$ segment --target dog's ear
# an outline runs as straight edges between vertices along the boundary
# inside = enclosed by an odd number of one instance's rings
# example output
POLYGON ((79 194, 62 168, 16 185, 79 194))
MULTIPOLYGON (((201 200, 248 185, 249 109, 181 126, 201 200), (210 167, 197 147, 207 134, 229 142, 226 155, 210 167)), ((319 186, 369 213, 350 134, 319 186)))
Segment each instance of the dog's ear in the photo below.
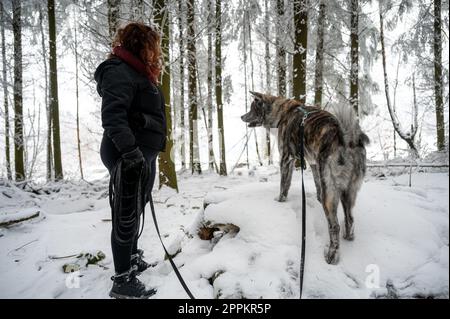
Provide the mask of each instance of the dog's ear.
POLYGON ((257 92, 251 91, 248 92, 255 97, 258 101, 262 101, 263 99, 263 94, 257 92))

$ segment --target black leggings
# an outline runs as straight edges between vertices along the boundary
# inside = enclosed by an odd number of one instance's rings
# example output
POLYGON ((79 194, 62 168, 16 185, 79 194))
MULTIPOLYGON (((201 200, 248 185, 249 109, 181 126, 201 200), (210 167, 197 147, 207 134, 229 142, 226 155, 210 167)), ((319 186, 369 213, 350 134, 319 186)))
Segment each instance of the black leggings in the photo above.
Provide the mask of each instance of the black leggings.
MULTIPOLYGON (((111 232, 111 244, 115 269, 116 273, 122 273, 128 271, 131 266, 131 255, 137 253, 138 239, 136 233, 134 240, 132 240, 130 244, 119 243, 113 232, 111 232)), ((110 173, 121 156, 109 137, 104 136, 101 143, 100 154, 102 161, 110 173)), ((148 191, 151 192, 154 184, 156 168, 156 159, 159 153, 159 151, 143 146, 139 146, 139 148, 142 152, 151 171, 149 180, 148 191)), ((113 227, 117 227, 119 225, 113 225, 113 227)), ((116 219, 112 218, 113 222, 116 219)), ((123 191, 127 193, 127 190, 123 191)))

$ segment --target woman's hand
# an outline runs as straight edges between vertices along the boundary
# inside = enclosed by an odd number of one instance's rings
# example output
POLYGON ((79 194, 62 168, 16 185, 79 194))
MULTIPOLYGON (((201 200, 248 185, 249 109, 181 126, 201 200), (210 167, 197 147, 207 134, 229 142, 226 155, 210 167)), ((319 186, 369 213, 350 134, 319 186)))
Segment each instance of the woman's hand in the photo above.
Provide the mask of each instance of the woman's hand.
POLYGON ((145 159, 141 150, 137 147, 131 151, 122 154, 123 164, 123 169, 126 171, 137 168, 141 167, 145 159))

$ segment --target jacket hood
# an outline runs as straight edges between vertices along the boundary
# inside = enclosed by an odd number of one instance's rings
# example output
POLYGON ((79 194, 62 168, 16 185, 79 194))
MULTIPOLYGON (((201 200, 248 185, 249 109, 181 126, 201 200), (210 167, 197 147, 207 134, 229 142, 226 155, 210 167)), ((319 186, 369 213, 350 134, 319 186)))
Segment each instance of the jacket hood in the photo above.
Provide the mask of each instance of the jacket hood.
POLYGON ((113 57, 113 58, 108 59, 101 63, 97 68, 94 74, 94 78, 97 83, 97 91, 100 96, 102 95, 100 90, 102 82, 104 69, 105 70, 108 66, 114 65, 118 65, 122 63, 122 60, 113 57))

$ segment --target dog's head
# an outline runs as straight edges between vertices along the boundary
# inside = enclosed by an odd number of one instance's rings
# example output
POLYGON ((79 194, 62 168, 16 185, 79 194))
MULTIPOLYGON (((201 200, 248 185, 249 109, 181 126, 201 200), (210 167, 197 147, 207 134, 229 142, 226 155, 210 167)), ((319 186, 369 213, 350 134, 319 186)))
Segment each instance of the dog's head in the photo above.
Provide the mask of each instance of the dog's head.
POLYGON ((254 98, 250 108, 250 111, 242 116, 241 117, 242 121, 248 123, 248 127, 257 127, 262 126, 270 128, 272 126, 270 113, 272 112, 273 107, 273 103, 276 98, 272 96, 250 91, 250 93, 254 98))

